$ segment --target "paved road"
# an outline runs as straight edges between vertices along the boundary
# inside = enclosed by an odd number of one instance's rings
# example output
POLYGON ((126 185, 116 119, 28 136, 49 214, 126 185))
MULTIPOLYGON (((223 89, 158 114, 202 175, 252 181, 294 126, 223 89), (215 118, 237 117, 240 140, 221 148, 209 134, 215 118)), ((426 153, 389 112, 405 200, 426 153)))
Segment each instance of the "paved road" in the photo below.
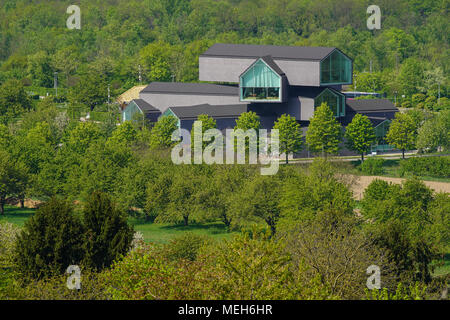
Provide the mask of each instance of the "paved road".
MULTIPOLYGON (((450 154, 442 154, 422 155, 418 155, 415 153, 410 153, 406 154, 405 152, 405 158, 420 157, 433 157, 450 156, 450 154)), ((360 160, 360 156, 359 158, 351 157, 329 157, 330 161, 355 161, 360 160)), ((376 158, 391 159, 401 159, 403 155, 399 154, 385 154, 383 155, 377 155, 376 158)), ((299 159, 291 159, 289 160, 289 164, 294 163, 312 163, 314 159, 308 159, 302 160, 301 158, 299 159)), ((370 156, 365 156, 365 160, 373 156, 368 155, 370 156)), ((284 159, 280 159, 281 164, 283 164, 284 163, 284 159)))

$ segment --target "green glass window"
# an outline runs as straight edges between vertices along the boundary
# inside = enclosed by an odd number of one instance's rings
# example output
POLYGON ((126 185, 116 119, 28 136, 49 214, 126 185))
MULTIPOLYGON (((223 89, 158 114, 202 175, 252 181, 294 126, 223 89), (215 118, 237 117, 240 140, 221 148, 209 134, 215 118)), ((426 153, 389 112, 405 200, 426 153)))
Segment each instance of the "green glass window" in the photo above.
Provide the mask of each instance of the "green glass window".
POLYGON ((375 134, 377 142, 377 144, 382 145, 387 144, 387 142, 385 140, 386 135, 389 129, 391 121, 387 120, 385 121, 384 121, 377 126, 375 128, 375 134))
POLYGON ((335 50, 331 55, 321 62, 321 85, 330 84, 348 84, 352 82, 352 63, 350 59, 337 50, 335 50))
POLYGON ((240 96, 241 100, 273 100, 277 101, 281 100, 281 77, 265 64, 262 60, 258 60, 251 68, 240 77, 240 96))
POLYGON ((135 114, 139 112, 141 115, 142 113, 142 112, 137 106, 134 102, 131 102, 125 109, 123 112, 123 121, 131 121, 135 115, 135 114))
POLYGON ((316 109, 320 104, 325 103, 330 107, 333 112, 333 114, 337 117, 345 115, 345 97, 342 97, 342 96, 335 93, 328 89, 326 89, 317 97, 316 97, 314 105, 316 109))
POLYGON ((179 128, 181 127, 181 123, 180 119, 176 116, 170 108, 169 108, 159 117, 171 116, 175 117, 178 121, 177 122, 177 127, 179 128))

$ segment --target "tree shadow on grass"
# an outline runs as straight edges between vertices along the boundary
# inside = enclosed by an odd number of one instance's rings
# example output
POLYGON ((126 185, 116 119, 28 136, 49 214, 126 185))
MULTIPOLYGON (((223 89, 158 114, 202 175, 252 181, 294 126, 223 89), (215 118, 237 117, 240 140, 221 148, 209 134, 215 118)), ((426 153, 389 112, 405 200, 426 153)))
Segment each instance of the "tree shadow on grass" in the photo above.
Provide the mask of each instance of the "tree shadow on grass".
POLYGON ((19 207, 5 206, 5 214, 4 216, 0 215, 0 219, 1 217, 10 218, 28 218, 32 216, 34 214, 35 210, 36 209, 23 208, 23 209, 19 207))
POLYGON ((183 224, 169 225, 167 225, 161 226, 161 230, 162 229, 173 231, 191 231, 193 232, 202 230, 207 231, 212 234, 216 234, 227 233, 227 231, 225 225, 221 223, 209 223, 205 224, 197 223, 192 223, 187 226, 183 224))

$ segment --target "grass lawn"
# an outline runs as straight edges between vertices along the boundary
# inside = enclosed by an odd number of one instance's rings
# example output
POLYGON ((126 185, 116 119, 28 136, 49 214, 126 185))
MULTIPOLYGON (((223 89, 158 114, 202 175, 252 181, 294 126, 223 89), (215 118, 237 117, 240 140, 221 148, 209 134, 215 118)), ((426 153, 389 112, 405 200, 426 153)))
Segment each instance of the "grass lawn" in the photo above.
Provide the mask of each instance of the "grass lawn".
POLYGON ((32 209, 26 208, 22 209, 19 207, 10 206, 6 205, 5 208, 5 214, 4 216, 0 215, 0 221, 6 221, 22 227, 27 219, 33 214, 36 209, 32 209))
POLYGON ((219 222, 204 223, 200 224, 196 223, 186 226, 182 225, 146 223, 136 219, 129 219, 130 222, 136 231, 140 231, 144 236, 145 242, 162 243, 166 243, 176 236, 186 232, 190 232, 201 235, 207 235, 215 239, 219 240, 231 237, 234 234, 227 232, 224 224, 219 222))
MULTIPOLYGON (((228 233, 223 223, 218 222, 198 224, 194 223, 188 226, 180 225, 166 224, 146 223, 138 219, 130 218, 129 223, 133 225, 136 231, 140 231, 144 236, 145 242, 161 243, 165 243, 174 237, 185 232, 192 232, 196 234, 212 236, 211 237, 218 240, 231 237, 233 233, 228 233)), ((5 206, 5 215, 0 217, 0 221, 6 221, 22 227, 27 219, 34 213, 35 209, 29 209, 27 208, 23 209, 11 206, 5 206)))

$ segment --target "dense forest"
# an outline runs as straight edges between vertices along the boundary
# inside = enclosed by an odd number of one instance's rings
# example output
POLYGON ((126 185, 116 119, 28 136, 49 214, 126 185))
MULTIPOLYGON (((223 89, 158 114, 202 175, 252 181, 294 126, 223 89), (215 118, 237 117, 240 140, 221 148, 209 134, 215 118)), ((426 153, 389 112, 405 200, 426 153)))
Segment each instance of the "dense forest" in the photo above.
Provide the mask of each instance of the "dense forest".
POLYGON ((381 30, 368 30, 366 24, 368 16, 366 9, 373 2, 366 0, 276 0, 66 0, 3 0, 0 5, 0 84, 12 78, 21 80, 24 85, 36 88, 53 88, 54 72, 58 72, 58 81, 64 96, 64 89, 76 86, 90 71, 103 78, 103 84, 110 84, 114 96, 139 82, 139 65, 142 69, 142 81, 198 81, 198 55, 215 42, 311 46, 337 46, 354 60, 356 89, 382 92, 391 97, 404 95, 407 99, 418 92, 437 97, 440 91, 442 97, 448 95, 449 47, 449 0, 381 0, 376 3, 381 8, 382 20, 381 30), (77 4, 81 10, 81 30, 69 30, 66 26, 67 6, 77 4))

